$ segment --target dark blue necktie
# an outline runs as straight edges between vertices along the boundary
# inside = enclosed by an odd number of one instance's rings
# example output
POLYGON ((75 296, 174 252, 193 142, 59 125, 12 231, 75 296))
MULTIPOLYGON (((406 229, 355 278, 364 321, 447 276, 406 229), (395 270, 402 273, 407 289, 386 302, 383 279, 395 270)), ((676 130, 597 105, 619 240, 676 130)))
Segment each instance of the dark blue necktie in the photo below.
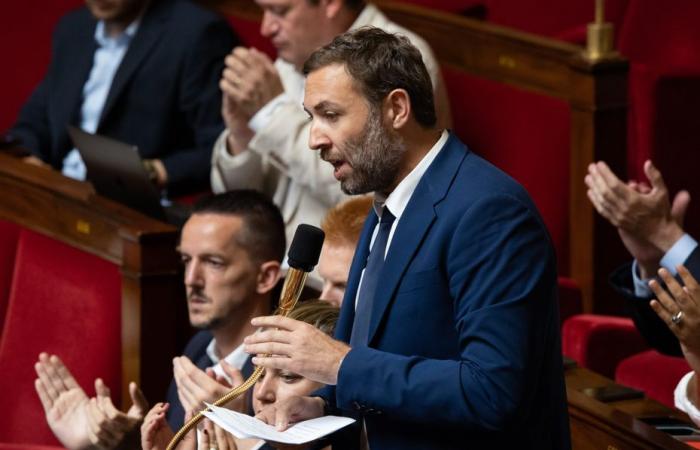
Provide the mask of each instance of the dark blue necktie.
POLYGON ((350 346, 365 346, 368 344, 370 319, 377 286, 385 258, 386 248, 391 228, 395 218, 388 208, 384 207, 379 225, 379 229, 369 254, 360 286, 350 342, 350 346))

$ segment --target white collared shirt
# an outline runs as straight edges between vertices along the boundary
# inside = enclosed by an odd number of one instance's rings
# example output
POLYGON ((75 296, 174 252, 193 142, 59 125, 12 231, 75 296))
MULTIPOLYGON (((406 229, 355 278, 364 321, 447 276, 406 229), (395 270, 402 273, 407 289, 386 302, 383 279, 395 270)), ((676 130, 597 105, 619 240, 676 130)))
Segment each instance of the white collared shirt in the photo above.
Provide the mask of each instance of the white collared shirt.
MULTIPOLYGON (((241 344, 224 358, 223 359, 231 366, 239 370, 243 368, 248 357, 248 355, 244 350, 244 344, 241 344)), ((221 358, 216 354, 216 339, 212 339, 206 349, 206 354, 213 363, 212 368, 217 375, 226 378, 229 383, 233 382, 223 370, 220 363, 221 358)))
MULTIPOLYGON (((104 21, 99 21, 96 26, 94 38, 98 45, 94 55, 92 68, 82 91, 83 100, 80 113, 80 128, 89 133, 95 133, 114 77, 129 46, 139 27, 139 19, 129 25, 122 33, 115 37, 107 36, 104 21)), ((79 180, 86 180, 86 168, 78 151, 74 148, 66 156, 63 161, 62 172, 65 176, 79 180)))
MULTIPOLYGON (((375 212, 381 222, 381 215, 384 207, 388 208, 395 218, 390 231, 385 250, 385 258, 388 253, 396 228, 418 184, 427 170, 444 146, 449 136, 448 130, 443 130, 438 140, 416 166, 397 186, 387 197, 376 191, 373 205, 375 212)), ((374 244, 379 228, 379 222, 375 226, 370 244, 370 251, 374 244)), ((359 298, 360 287, 364 276, 364 270, 363 268, 355 300, 356 308, 359 298)))

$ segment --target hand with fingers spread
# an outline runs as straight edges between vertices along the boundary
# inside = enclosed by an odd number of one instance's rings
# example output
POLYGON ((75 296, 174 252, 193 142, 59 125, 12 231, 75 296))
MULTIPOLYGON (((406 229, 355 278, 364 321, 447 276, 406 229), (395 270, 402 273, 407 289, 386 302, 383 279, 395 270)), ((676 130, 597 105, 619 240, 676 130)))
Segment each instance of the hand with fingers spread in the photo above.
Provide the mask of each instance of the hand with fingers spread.
MULTIPOLYGON (((157 403, 146 415, 141 426, 141 444, 143 450, 165 450, 167 446, 174 435, 173 431, 168 424, 165 417, 169 407, 169 403, 157 403)), ((186 414, 185 420, 186 422, 192 414, 186 414)))
POLYGON ((253 318, 252 325, 267 329, 244 338, 245 352, 258 355, 253 358, 253 364, 267 368, 286 370, 321 383, 336 385, 341 362, 350 349, 348 345, 331 337, 311 324, 281 316, 280 315, 253 318))
MULTIPOLYGON (((241 385, 245 380, 241 371, 232 366, 224 360, 221 360, 219 364, 222 369, 224 375, 219 375, 212 367, 205 369, 205 373, 211 378, 225 388, 226 394, 233 388, 241 385)), ((245 395, 242 395, 237 398, 224 405, 227 408, 242 413, 247 413, 248 409, 247 401, 245 395)))
POLYGON ((667 269, 659 269, 659 276, 668 289, 664 289, 658 281, 652 280, 649 284, 657 299, 651 301, 651 306, 659 317, 666 323, 669 328, 679 340, 685 357, 691 367, 696 373, 700 374, 700 287, 697 281, 684 266, 678 266, 678 273, 683 283, 683 287, 667 269))
POLYGON ((92 444, 100 448, 112 449, 118 446, 129 432, 137 428, 148 409, 148 404, 143 394, 134 382, 130 383, 129 391, 133 404, 126 414, 118 410, 112 403, 109 389, 99 377, 95 382, 96 397, 89 400, 87 411, 88 435, 92 444))
POLYGON ((87 411, 89 399, 62 361, 57 356, 41 353, 35 367, 38 377, 35 381, 35 387, 45 412, 48 424, 54 434, 64 447, 73 450, 79 450, 92 448, 88 433, 87 411))
MULTIPOLYGON (((204 408, 204 402, 212 403, 229 392, 230 388, 227 384, 222 384, 213 379, 204 371, 200 369, 186 357, 182 356, 173 359, 173 372, 179 398, 185 411, 189 411, 196 412, 204 408)), ((222 366, 237 385, 243 382, 243 378, 239 371, 224 362, 222 366)), ((245 411, 245 398, 234 400, 232 408, 238 411, 245 411)))
POLYGON ((644 163, 644 170, 651 186, 633 181, 625 183, 615 176, 604 162, 590 164, 584 181, 588 188, 588 197, 598 212, 617 228, 624 244, 633 257, 638 261, 642 278, 651 277, 658 267, 660 259, 683 234, 683 221, 690 199, 688 191, 681 191, 675 197, 672 204, 669 200, 669 194, 660 172, 649 160, 644 163))
POLYGON ((237 154, 244 150, 253 135, 248 126, 250 119, 264 106, 270 101, 285 91, 276 68, 271 60, 263 53, 254 48, 236 47, 225 59, 225 67, 219 84, 223 94, 222 103, 222 116, 229 132, 229 149, 233 154, 237 154))

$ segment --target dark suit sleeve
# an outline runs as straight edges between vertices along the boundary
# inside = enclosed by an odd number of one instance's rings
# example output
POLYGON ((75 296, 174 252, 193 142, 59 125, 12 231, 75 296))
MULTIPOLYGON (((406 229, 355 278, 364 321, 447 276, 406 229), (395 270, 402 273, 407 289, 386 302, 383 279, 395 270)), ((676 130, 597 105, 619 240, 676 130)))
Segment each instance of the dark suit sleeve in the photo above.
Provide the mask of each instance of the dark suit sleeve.
POLYGON ((183 112, 186 123, 181 125, 188 127, 194 137, 194 147, 170 151, 161 159, 168 173, 169 184, 177 184, 193 178, 208 180, 210 172, 211 149, 217 137, 224 127, 221 115, 221 95, 218 85, 224 65, 224 58, 239 41, 227 23, 221 19, 210 21, 199 30, 193 38, 192 45, 185 60, 180 86, 179 108, 183 112))
POLYGON ((664 354, 675 356, 682 356, 679 342, 663 321, 658 317, 649 304, 653 297, 639 297, 635 294, 631 263, 627 263, 614 271, 610 277, 610 282, 615 291, 624 298, 626 308, 636 327, 649 346, 664 354))
MULTIPOLYGON (((365 347, 354 347, 343 360, 336 389, 337 407, 350 410, 355 402, 399 420, 426 424, 457 426, 463 429, 500 430, 517 420, 521 411, 544 406, 533 404, 532 398, 544 398, 538 391, 547 381, 547 370, 556 370, 547 355, 558 354, 558 321, 555 300, 555 262, 550 242, 542 221, 518 199, 505 194, 489 196, 475 203, 460 219, 450 236, 445 253, 443 282, 421 291, 406 292, 402 298, 401 289, 392 301, 397 304, 402 301, 451 302, 454 316, 454 326, 457 333, 459 358, 455 360, 442 360, 400 355, 365 347)), ((553 403, 563 399, 550 399, 553 403)))
POLYGON ((695 278, 700 282, 700 245, 693 250, 693 251, 686 260, 684 264, 695 278))
MULTIPOLYGON (((678 340, 663 321, 658 317, 649 304, 654 296, 638 297, 635 292, 632 274, 632 263, 627 263, 613 272, 610 277, 610 282, 613 288, 624 298, 627 309, 637 328, 649 345, 661 353, 673 356, 683 356, 678 340)), ((696 279, 700 279, 700 247, 696 247, 686 260, 684 264, 696 279)))

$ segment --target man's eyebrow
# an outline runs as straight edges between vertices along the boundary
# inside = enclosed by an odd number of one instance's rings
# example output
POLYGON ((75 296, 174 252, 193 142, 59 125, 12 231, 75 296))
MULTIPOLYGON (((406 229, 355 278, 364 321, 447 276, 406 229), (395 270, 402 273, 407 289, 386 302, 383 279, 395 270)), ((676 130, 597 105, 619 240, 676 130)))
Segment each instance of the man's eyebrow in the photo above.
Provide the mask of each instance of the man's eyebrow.
POLYGON ((324 100, 315 105, 313 109, 316 111, 320 111, 324 110, 328 108, 332 108, 336 109, 339 108, 339 105, 333 102, 328 101, 324 100))

